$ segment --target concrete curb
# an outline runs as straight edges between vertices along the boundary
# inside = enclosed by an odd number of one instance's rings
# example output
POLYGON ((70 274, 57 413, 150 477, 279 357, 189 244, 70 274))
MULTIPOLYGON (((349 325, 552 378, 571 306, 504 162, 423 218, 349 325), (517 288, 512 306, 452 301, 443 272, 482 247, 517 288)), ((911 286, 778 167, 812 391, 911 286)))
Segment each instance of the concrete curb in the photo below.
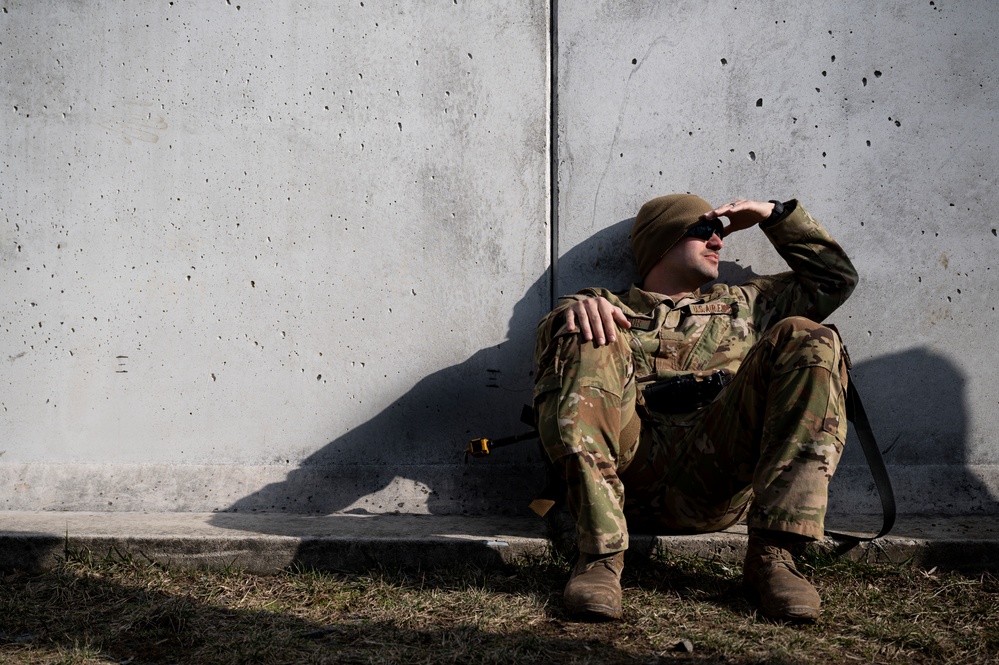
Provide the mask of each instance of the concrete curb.
MULTIPOLYGON (((550 545, 546 524, 537 518, 412 515, 366 515, 344 514, 321 516, 283 514, 16 512, 5 512, 0 530, 0 569, 37 572, 53 568, 70 551, 99 557, 121 555, 179 568, 236 568, 258 573, 271 573, 297 566, 332 570, 357 571, 378 568, 436 568, 462 563, 490 567, 545 553, 550 545)), ((851 549, 850 558, 970 570, 999 570, 999 521, 992 516, 958 517, 901 517, 891 536, 851 549)), ((718 533, 687 536, 633 536, 630 555, 645 556, 658 549, 673 553, 738 562, 745 552, 745 527, 740 526, 718 533)), ((875 532, 874 518, 835 519, 836 529, 875 532)), ((829 540, 823 546, 835 547, 829 540)))

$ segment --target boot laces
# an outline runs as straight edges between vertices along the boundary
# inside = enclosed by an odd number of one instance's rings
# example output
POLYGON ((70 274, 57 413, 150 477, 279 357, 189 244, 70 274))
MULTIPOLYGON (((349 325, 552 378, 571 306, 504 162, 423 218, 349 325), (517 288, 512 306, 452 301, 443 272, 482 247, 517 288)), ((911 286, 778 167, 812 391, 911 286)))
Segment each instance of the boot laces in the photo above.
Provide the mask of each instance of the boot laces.
POLYGON ((598 566, 602 566, 616 575, 618 572, 615 565, 616 559, 616 555, 610 554, 612 555, 605 555, 585 562, 580 573, 581 574, 589 571, 598 566))
POLYGON ((765 567, 775 568, 782 567, 798 578, 806 579, 802 573, 797 569, 792 556, 790 552, 784 548, 778 546, 766 545, 758 557, 759 563, 765 567))

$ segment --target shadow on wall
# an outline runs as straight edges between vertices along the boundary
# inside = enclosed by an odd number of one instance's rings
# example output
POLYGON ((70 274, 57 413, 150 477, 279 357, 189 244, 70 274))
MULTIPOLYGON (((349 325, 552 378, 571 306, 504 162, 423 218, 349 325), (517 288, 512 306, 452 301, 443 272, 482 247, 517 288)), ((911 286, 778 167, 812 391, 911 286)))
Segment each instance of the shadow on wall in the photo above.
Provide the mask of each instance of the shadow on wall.
MULTIPOLYGON (((213 525, 240 528, 232 513, 279 512, 315 514, 405 512, 425 500, 427 511, 433 514, 528 515, 527 505, 544 484, 544 469, 536 444, 530 441, 463 464, 463 448, 472 437, 497 438, 529 429, 518 421, 522 406, 531 402, 534 334, 538 321, 549 309, 550 273, 541 274, 514 306, 507 328, 507 341, 496 347, 482 349, 463 362, 430 374, 372 419, 333 440, 307 458, 281 482, 272 483, 240 499, 213 517, 213 525), (514 377, 511 368, 524 368, 514 377)), ((561 258, 559 268, 569 274, 594 275, 594 284, 610 284, 622 289, 634 280, 635 269, 628 243, 630 218, 597 233, 586 243, 571 249, 561 258)))
POLYGON ((534 328, 547 300, 547 286, 540 280, 516 303, 508 324, 508 339, 500 345, 480 350, 466 360, 423 377, 412 388, 367 421, 332 440, 302 461, 283 481, 270 484, 234 502, 226 512, 279 512, 325 514, 337 512, 368 513, 415 512, 425 502, 427 511, 436 514, 515 514, 531 500, 527 498, 541 479, 541 473, 532 475, 540 459, 534 446, 529 443, 485 459, 462 464, 464 447, 471 438, 482 436, 494 438, 528 429, 518 422, 521 406, 531 400, 532 381, 531 358, 534 328))
MULTIPOLYGON (((964 376, 951 361, 925 348, 917 348, 857 363, 851 371, 892 478, 899 514, 999 514, 999 504, 988 487, 968 470, 975 460, 969 459, 968 420, 966 409, 964 376)), ((830 489, 830 517, 834 522, 836 514, 872 514, 880 511, 880 505, 859 442, 851 431, 842 461, 830 489)))
MULTIPOLYGON (((430 374, 371 420, 323 446, 280 482, 271 484, 234 502, 213 521, 219 526, 239 528, 231 512, 283 512, 317 514, 406 512, 425 498, 427 512, 434 514, 529 514, 525 505, 544 484, 543 466, 536 446, 530 442, 496 452, 488 458, 461 464, 463 446, 473 436, 497 437, 527 429, 517 421, 521 406, 531 400, 530 366, 536 322, 547 310, 549 274, 540 276, 515 305, 508 323, 507 342, 478 352, 464 362, 430 374), (524 371, 513 377, 499 378, 518 366, 524 371)), ((983 512, 997 512, 999 505, 967 469, 966 448, 967 429, 961 373, 951 363, 927 350, 918 349, 860 363, 853 372, 894 480, 901 513, 959 512, 966 503, 983 512), (934 474, 942 474, 932 493, 925 483, 934 474)), ((561 292, 571 293, 586 285, 605 284, 622 289, 635 280, 636 272, 627 239, 633 219, 623 219, 567 252, 559 261, 561 292)), ((850 443, 832 489, 831 514, 876 514, 879 504, 857 441, 850 443)), ((722 261, 720 282, 741 283, 756 276, 751 267, 722 261)))

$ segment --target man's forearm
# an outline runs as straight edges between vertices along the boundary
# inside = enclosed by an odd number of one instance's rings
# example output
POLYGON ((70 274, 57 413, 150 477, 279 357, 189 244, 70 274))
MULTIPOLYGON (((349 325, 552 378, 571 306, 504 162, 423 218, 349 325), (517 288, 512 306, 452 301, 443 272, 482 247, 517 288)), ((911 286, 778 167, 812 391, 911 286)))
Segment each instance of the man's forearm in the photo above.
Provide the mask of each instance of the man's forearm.
POLYGON ((792 208, 782 218, 761 227, 793 272, 793 278, 780 293, 769 294, 780 318, 795 315, 802 315, 819 322, 828 316, 847 299, 857 285, 858 277, 856 270, 846 253, 819 222, 813 217, 796 201, 790 201, 784 206, 792 208))

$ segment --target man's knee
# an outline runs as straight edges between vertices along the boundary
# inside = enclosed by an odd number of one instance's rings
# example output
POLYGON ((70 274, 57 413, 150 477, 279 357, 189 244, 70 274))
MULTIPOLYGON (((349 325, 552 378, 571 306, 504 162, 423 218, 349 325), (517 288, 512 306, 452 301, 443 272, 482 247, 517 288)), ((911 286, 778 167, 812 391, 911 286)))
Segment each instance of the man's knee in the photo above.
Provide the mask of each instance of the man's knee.
POLYGON ((773 365, 774 370, 779 372, 808 367, 819 366, 827 368, 831 371, 838 370, 844 361, 843 346, 838 333, 833 329, 804 317, 789 317, 779 321, 770 328, 763 340, 771 346, 774 354, 773 365))
POLYGON ((816 333, 821 334, 826 330, 831 336, 836 336, 834 331, 828 327, 802 316, 792 316, 780 320, 773 324, 767 334, 779 337, 789 335, 793 337, 797 337, 803 334, 811 334, 816 333))

